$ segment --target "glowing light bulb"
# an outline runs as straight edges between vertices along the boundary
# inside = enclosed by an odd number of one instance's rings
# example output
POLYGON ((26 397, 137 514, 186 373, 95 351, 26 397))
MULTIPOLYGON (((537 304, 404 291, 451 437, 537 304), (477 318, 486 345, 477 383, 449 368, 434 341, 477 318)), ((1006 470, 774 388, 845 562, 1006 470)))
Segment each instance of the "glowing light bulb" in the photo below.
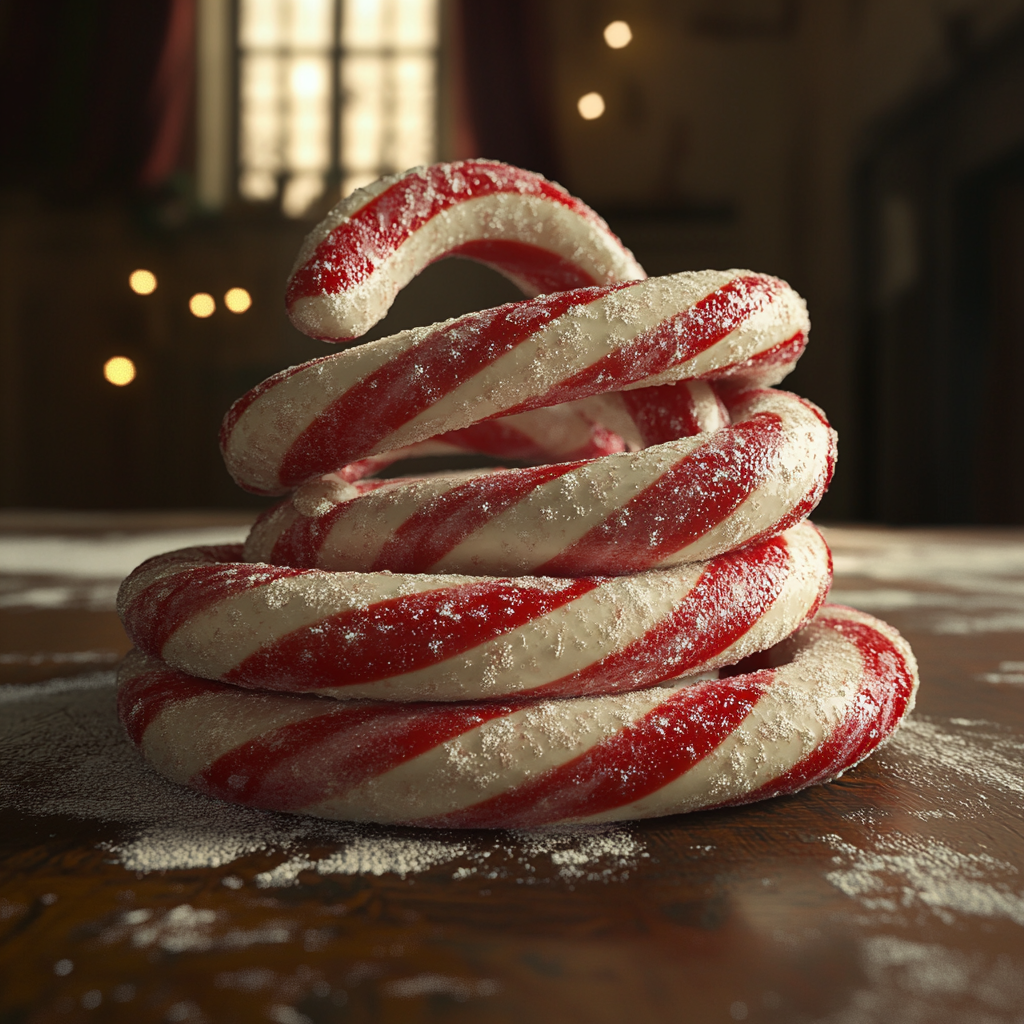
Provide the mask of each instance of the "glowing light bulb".
POLYGON ((616 20, 606 26, 603 33, 606 44, 611 48, 616 49, 624 48, 632 41, 632 33, 628 23, 621 20, 616 20))
POLYGON ((229 311, 238 314, 244 313, 252 306, 252 299, 250 294, 246 289, 239 287, 233 287, 226 292, 224 298, 225 304, 229 311))
POLYGON ((109 359, 104 363, 103 370, 104 378, 110 383, 116 386, 121 387, 131 383, 136 378, 136 367, 132 360, 123 356, 116 356, 109 359))
POLYGON ((577 103, 577 108, 580 116, 587 120, 593 120, 602 116, 605 111, 605 102, 601 94, 594 92, 590 92, 581 97, 577 103))
POLYGON ((208 318, 213 314, 216 308, 216 304, 214 299, 211 294, 199 292, 193 295, 189 301, 189 308, 193 315, 199 318, 208 318))
POLYGON ((157 278, 151 271, 143 269, 137 269, 129 275, 129 285, 132 291, 140 295, 148 295, 153 293, 157 287, 157 278))

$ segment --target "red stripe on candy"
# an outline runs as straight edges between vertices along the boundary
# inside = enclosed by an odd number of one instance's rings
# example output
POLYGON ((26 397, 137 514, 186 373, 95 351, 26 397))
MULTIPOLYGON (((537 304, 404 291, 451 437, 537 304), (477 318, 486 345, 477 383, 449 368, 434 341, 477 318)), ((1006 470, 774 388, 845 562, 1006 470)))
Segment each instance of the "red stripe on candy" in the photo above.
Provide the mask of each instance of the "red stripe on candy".
POLYGON ((528 828, 563 820, 590 817, 635 802, 679 778, 720 745, 748 715, 770 685, 775 672, 767 671, 699 684, 676 692, 639 720, 574 759, 489 800, 444 815, 408 822, 433 827, 528 828))
POLYGON ((629 691, 649 687, 689 672, 712 659, 740 639, 777 600, 791 572, 788 545, 783 538, 776 537, 745 550, 742 556, 724 555, 710 561, 680 605, 643 636, 621 650, 564 677, 527 691, 531 697, 547 698, 629 691))
POLYGON ((325 714, 284 726, 252 739, 224 755, 190 780, 190 784, 206 794, 249 805, 284 811, 294 811, 326 801, 492 719, 510 713, 511 707, 500 705, 417 705, 334 707, 325 714))
POLYGON ((562 463, 545 466, 509 471, 472 480, 441 494, 421 507, 397 528, 381 550, 373 566, 373 571, 425 572, 470 535, 541 486, 577 468, 582 463, 562 463))
POLYGON ((117 696, 117 706, 119 718, 135 745, 141 746, 145 733, 153 722, 169 707, 199 696, 203 696, 221 689, 218 684, 196 679, 178 671, 166 668, 148 670, 120 684, 117 696))
POLYGON ((282 487, 294 487, 318 473, 328 472, 365 456, 392 433, 570 309, 599 300, 614 288, 591 288, 557 294, 468 315, 431 333, 416 345, 363 378, 329 404, 293 443, 282 461, 279 476, 282 487))
POLYGON ((537 246, 519 241, 499 239, 477 239, 465 243, 449 250, 445 255, 460 256, 483 263, 530 285, 539 293, 562 291, 595 285, 599 283, 585 270, 555 253, 537 246))
POLYGON ((701 426, 697 417, 693 398, 685 383, 657 386, 621 392, 621 397, 630 415, 640 432, 645 445, 650 446, 701 433, 701 426))
MULTIPOLYGON (((331 529, 338 519, 350 512, 348 501, 340 503, 324 515, 315 517, 299 515, 276 537, 269 559, 273 564, 305 568, 315 568, 321 549, 326 541, 331 529)), ((289 500, 281 504, 290 505, 289 500)), ((277 509, 272 509, 267 517, 277 509)))
MULTIPOLYGON (((212 563, 190 566, 158 580, 134 595, 122 612, 122 619, 125 631, 139 649, 154 657, 162 657, 163 647, 174 633, 187 622, 222 601, 281 579, 293 577, 309 570, 299 570, 288 567, 257 565, 241 562, 242 545, 229 545, 221 549, 209 548, 200 549, 216 560, 212 563)), ((136 573, 150 564, 144 563, 136 573)))
MULTIPOLYGON (((838 455, 836 437, 823 413, 812 403, 799 399, 802 405, 816 417, 829 431, 829 448, 825 458, 825 465, 804 496, 790 511, 764 531, 748 540, 748 544, 757 542, 768 536, 783 532, 802 521, 814 510, 827 490, 833 477, 838 455)), ((748 392, 728 397, 725 403, 730 413, 756 393, 773 393, 790 394, 783 392, 774 392, 770 389, 759 389, 758 391, 748 392)), ((831 552, 829 566, 831 574, 831 552)), ((794 399, 800 396, 788 395, 794 399)))
POLYGON ((491 580, 394 598, 320 620, 269 643, 222 677, 225 682, 248 687, 300 691, 322 688, 326 679, 333 686, 366 683, 436 665, 521 626, 577 599, 600 585, 602 578, 577 579, 557 590, 517 584, 511 580, 491 580))
MULTIPOLYGON (((436 439, 471 451, 493 455, 501 458, 540 462, 550 458, 550 452, 530 436, 502 418, 480 421, 468 427, 438 435, 436 439)), ((572 453, 559 453, 563 461, 595 458, 624 451, 626 446, 621 437, 608 429, 597 424, 591 424, 589 440, 572 453)))
MULTIPOLYGON (((430 167, 421 173, 404 176, 339 224, 317 247, 314 255, 292 277, 287 287, 286 304, 290 310, 299 299, 335 294, 364 281, 428 221, 461 203, 488 195, 508 193, 541 197, 571 210, 589 222, 603 226, 603 222, 586 205, 538 175, 502 164, 475 161, 462 164, 430 167)), ((441 258, 446 253, 437 253, 433 259, 441 258)))
POLYGON ((775 458, 785 438, 780 416, 766 412, 712 434, 708 442, 683 459, 600 524, 534 571, 539 575, 568 576, 596 571, 594 567, 628 563, 630 572, 657 565, 663 559, 701 537, 727 518, 775 469, 775 458))
POLYGON ((225 453, 231 435, 245 411, 260 397, 299 372, 335 357, 326 355, 280 371, 260 383, 234 402, 223 419, 219 436, 219 442, 222 453, 225 453))
POLYGON ((447 432, 436 437, 436 441, 441 441, 469 452, 484 453, 510 459, 540 462, 547 458, 547 452, 537 441, 513 425, 499 420, 485 420, 467 427, 447 432))
POLYGON ((541 396, 530 399, 502 414, 506 415, 584 398, 610 390, 620 390, 629 384, 654 376, 695 357, 734 331, 773 300, 782 285, 776 279, 762 275, 747 275, 734 278, 692 305, 637 336, 584 369, 558 383, 541 396))
POLYGON ((786 772, 750 793, 733 801, 729 805, 739 805, 787 793, 794 793, 809 786, 829 781, 839 773, 857 764, 889 736, 905 713, 914 688, 914 676, 901 651, 886 635, 871 626, 841 618, 822 616, 816 621, 831 628, 856 645, 863 663, 861 687, 842 721, 824 741, 786 772))
POLYGON ((708 381, 721 379, 727 381, 734 376, 742 379, 754 370, 763 371, 770 367, 795 365, 807 344, 807 334, 801 331, 774 346, 751 357, 741 363, 727 365, 704 375, 701 379, 708 381))

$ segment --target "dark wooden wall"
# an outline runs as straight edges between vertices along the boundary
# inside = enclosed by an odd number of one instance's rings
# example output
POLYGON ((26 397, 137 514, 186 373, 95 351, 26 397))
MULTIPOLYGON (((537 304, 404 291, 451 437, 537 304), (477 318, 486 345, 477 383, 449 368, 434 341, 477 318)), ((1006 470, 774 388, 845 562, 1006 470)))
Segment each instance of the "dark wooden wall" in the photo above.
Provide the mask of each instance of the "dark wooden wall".
POLYGON ((864 516, 891 522, 1024 522, 1024 434, 1022 430, 1020 383, 1024 357, 1024 40, 1023 31, 1005 39, 982 59, 967 63, 955 81, 882 127, 864 163, 860 194, 861 240, 862 394, 872 459, 864 465, 864 516))
MULTIPOLYGON (((472 61, 455 74, 458 28, 465 46, 481 28, 472 3, 445 0, 448 34, 442 97, 442 157, 466 156, 475 133, 483 155, 515 159, 528 150, 603 213, 651 273, 743 265, 784 276, 809 299, 813 325, 811 346, 787 385, 820 403, 841 433, 839 471, 818 517, 898 521, 1024 521, 1020 477, 1005 466, 1024 452, 1014 387, 1020 375, 1020 185, 1014 155, 1020 142, 1022 54, 1008 14, 1024 15, 1024 0, 977 0, 971 21, 924 0, 633 0, 612 6, 587 0, 507 0, 501 17, 537 32, 524 73, 530 100, 507 139, 501 133, 517 91, 461 107, 471 121, 455 132, 458 88, 472 87, 472 61), (604 47, 600 28, 615 16, 631 20, 635 40, 622 52, 604 47), (575 99, 594 87, 604 91, 609 110, 598 122, 581 121, 575 99)), ((214 217, 197 208, 192 194, 190 126, 184 125, 172 171, 157 183, 144 181, 160 126, 171 123, 151 87, 165 37, 192 0, 161 0, 143 10, 121 0, 62 0, 49 10, 0 0, 0 118, 17 130, 0 134, 0 505, 66 507, 233 506, 256 502, 233 485, 221 466, 215 440, 220 418, 233 400, 269 373, 327 350, 291 329, 282 310, 283 284, 300 239, 323 209, 301 222, 236 202, 214 217), (140 376, 129 388, 115 389, 100 376, 103 360, 119 353, 137 361, 140 376), (156 272, 160 287, 148 298, 130 293, 126 276, 139 266, 156 272), (251 291, 255 305, 239 317, 223 309, 222 293, 237 284, 251 291), (188 314, 187 297, 199 290, 213 293, 221 305, 208 321, 188 314)), ((485 269, 452 260, 432 267, 403 293, 376 335, 515 298, 508 283, 485 269)), ((498 66, 477 60, 478 78, 498 66)))

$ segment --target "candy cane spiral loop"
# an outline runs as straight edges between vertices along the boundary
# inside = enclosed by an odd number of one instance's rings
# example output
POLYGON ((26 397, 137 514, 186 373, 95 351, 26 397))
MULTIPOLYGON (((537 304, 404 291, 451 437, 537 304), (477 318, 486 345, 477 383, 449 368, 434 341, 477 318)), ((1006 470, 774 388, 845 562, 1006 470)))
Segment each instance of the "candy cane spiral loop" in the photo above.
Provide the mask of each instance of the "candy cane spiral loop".
POLYGON ((306 240, 288 286, 287 307, 296 326, 327 341, 356 338, 384 315, 398 290, 427 264, 453 254, 493 265, 534 297, 338 352, 272 376, 233 405, 220 434, 226 465, 243 488, 290 497, 258 519, 244 547, 186 549, 149 560, 125 581, 118 603, 126 628, 139 649, 122 670, 121 715, 139 746, 167 775, 212 794, 258 806, 364 820, 487 826, 633 817, 758 798, 827 779, 861 758, 892 730, 912 703, 917 675, 909 649, 889 627, 856 613, 822 606, 832 576, 829 548, 805 519, 826 490, 835 462, 835 436, 820 409, 774 388, 803 351, 809 326, 804 302, 783 281, 745 271, 684 273, 651 280, 595 213, 544 178, 493 162, 468 160, 384 179, 344 200, 306 240), (373 475, 400 458, 468 451, 531 463, 521 467, 380 480, 373 475), (748 672, 729 667, 756 657, 769 660, 748 672))

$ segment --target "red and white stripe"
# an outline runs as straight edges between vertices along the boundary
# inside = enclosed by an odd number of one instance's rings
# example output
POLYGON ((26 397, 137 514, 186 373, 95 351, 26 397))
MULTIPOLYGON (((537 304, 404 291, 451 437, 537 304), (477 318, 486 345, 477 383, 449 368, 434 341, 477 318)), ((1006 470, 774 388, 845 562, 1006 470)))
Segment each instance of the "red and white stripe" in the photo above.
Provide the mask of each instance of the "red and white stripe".
POLYGON ((819 612, 831 580, 831 554, 807 517, 827 488, 835 463, 835 434, 814 404, 771 388, 792 368, 805 346, 809 324, 804 301, 781 280, 745 271, 686 273, 650 280, 595 213, 543 178, 499 164, 477 161, 419 169, 379 182, 345 200, 307 240, 288 286, 289 315, 308 334, 334 340, 356 337, 384 315, 398 290, 431 261, 458 254, 496 266, 535 298, 402 333, 282 371, 238 400, 225 418, 220 443, 231 475, 250 491, 293 496, 258 520, 246 544, 172 552, 142 564, 122 585, 118 610, 137 649, 122 670, 120 714, 145 756, 170 777, 214 795, 256 806, 359 820, 454 826, 520 826, 647 816, 756 799, 830 778, 873 750, 912 705, 917 673, 908 647, 890 628, 847 608, 819 612), (535 463, 529 467, 373 481, 372 474, 401 458, 466 451, 535 463))
POLYGON ((390 700, 481 700, 520 694, 553 697, 626 691, 730 665, 791 635, 819 609, 831 582, 830 552, 816 528, 806 522, 740 550, 703 562, 627 576, 511 577, 378 572, 332 572, 241 562, 239 547, 187 549, 150 559, 128 577, 119 595, 119 610, 129 636, 141 651, 193 676, 259 689, 390 700))
POLYGON ((447 256, 463 256, 492 266, 513 281, 527 295, 643 279, 647 275, 598 214, 557 185, 532 172, 493 161, 475 160, 415 168, 402 174, 383 178, 341 201, 305 240, 289 281, 286 302, 292 320, 305 334, 333 342, 359 337, 386 314, 399 290, 428 265, 447 256))
POLYGON ((894 731, 914 702, 918 674, 910 648, 892 628, 862 612, 826 605, 806 628, 759 659, 765 664, 731 676, 621 693, 561 700, 433 704, 322 701, 315 698, 244 692, 225 684, 194 679, 134 652, 121 669, 119 703, 121 719, 146 758, 168 777, 209 795, 256 807, 348 820, 440 827, 533 827, 562 822, 582 823, 641 818, 754 801, 830 780, 864 758, 894 731))
POLYGON ((805 304, 783 281, 743 271, 684 273, 613 287, 561 292, 405 332, 288 369, 264 381, 233 405, 222 426, 221 446, 228 469, 241 487, 261 493, 278 494, 359 460, 500 417, 620 391, 694 379, 721 379, 748 384, 775 384, 791 369, 804 347, 809 326, 805 304))
POLYGON ((835 461, 835 436, 818 408, 799 397, 767 388, 726 397, 732 423, 720 429, 600 458, 479 474, 442 475, 388 483, 362 492, 331 477, 307 485, 256 523, 245 549, 246 560, 334 570, 577 576, 610 572, 620 575, 707 559, 786 528, 803 519, 819 501, 829 481, 835 461))
POLYGON ((425 456, 463 454, 468 451, 496 456, 502 459, 546 463, 594 458, 624 451, 636 451, 646 446, 700 433, 710 433, 729 423, 728 410, 713 386, 701 381, 692 380, 670 385, 617 392, 487 420, 403 448, 350 463, 334 474, 340 481, 355 482, 399 460, 425 456))

